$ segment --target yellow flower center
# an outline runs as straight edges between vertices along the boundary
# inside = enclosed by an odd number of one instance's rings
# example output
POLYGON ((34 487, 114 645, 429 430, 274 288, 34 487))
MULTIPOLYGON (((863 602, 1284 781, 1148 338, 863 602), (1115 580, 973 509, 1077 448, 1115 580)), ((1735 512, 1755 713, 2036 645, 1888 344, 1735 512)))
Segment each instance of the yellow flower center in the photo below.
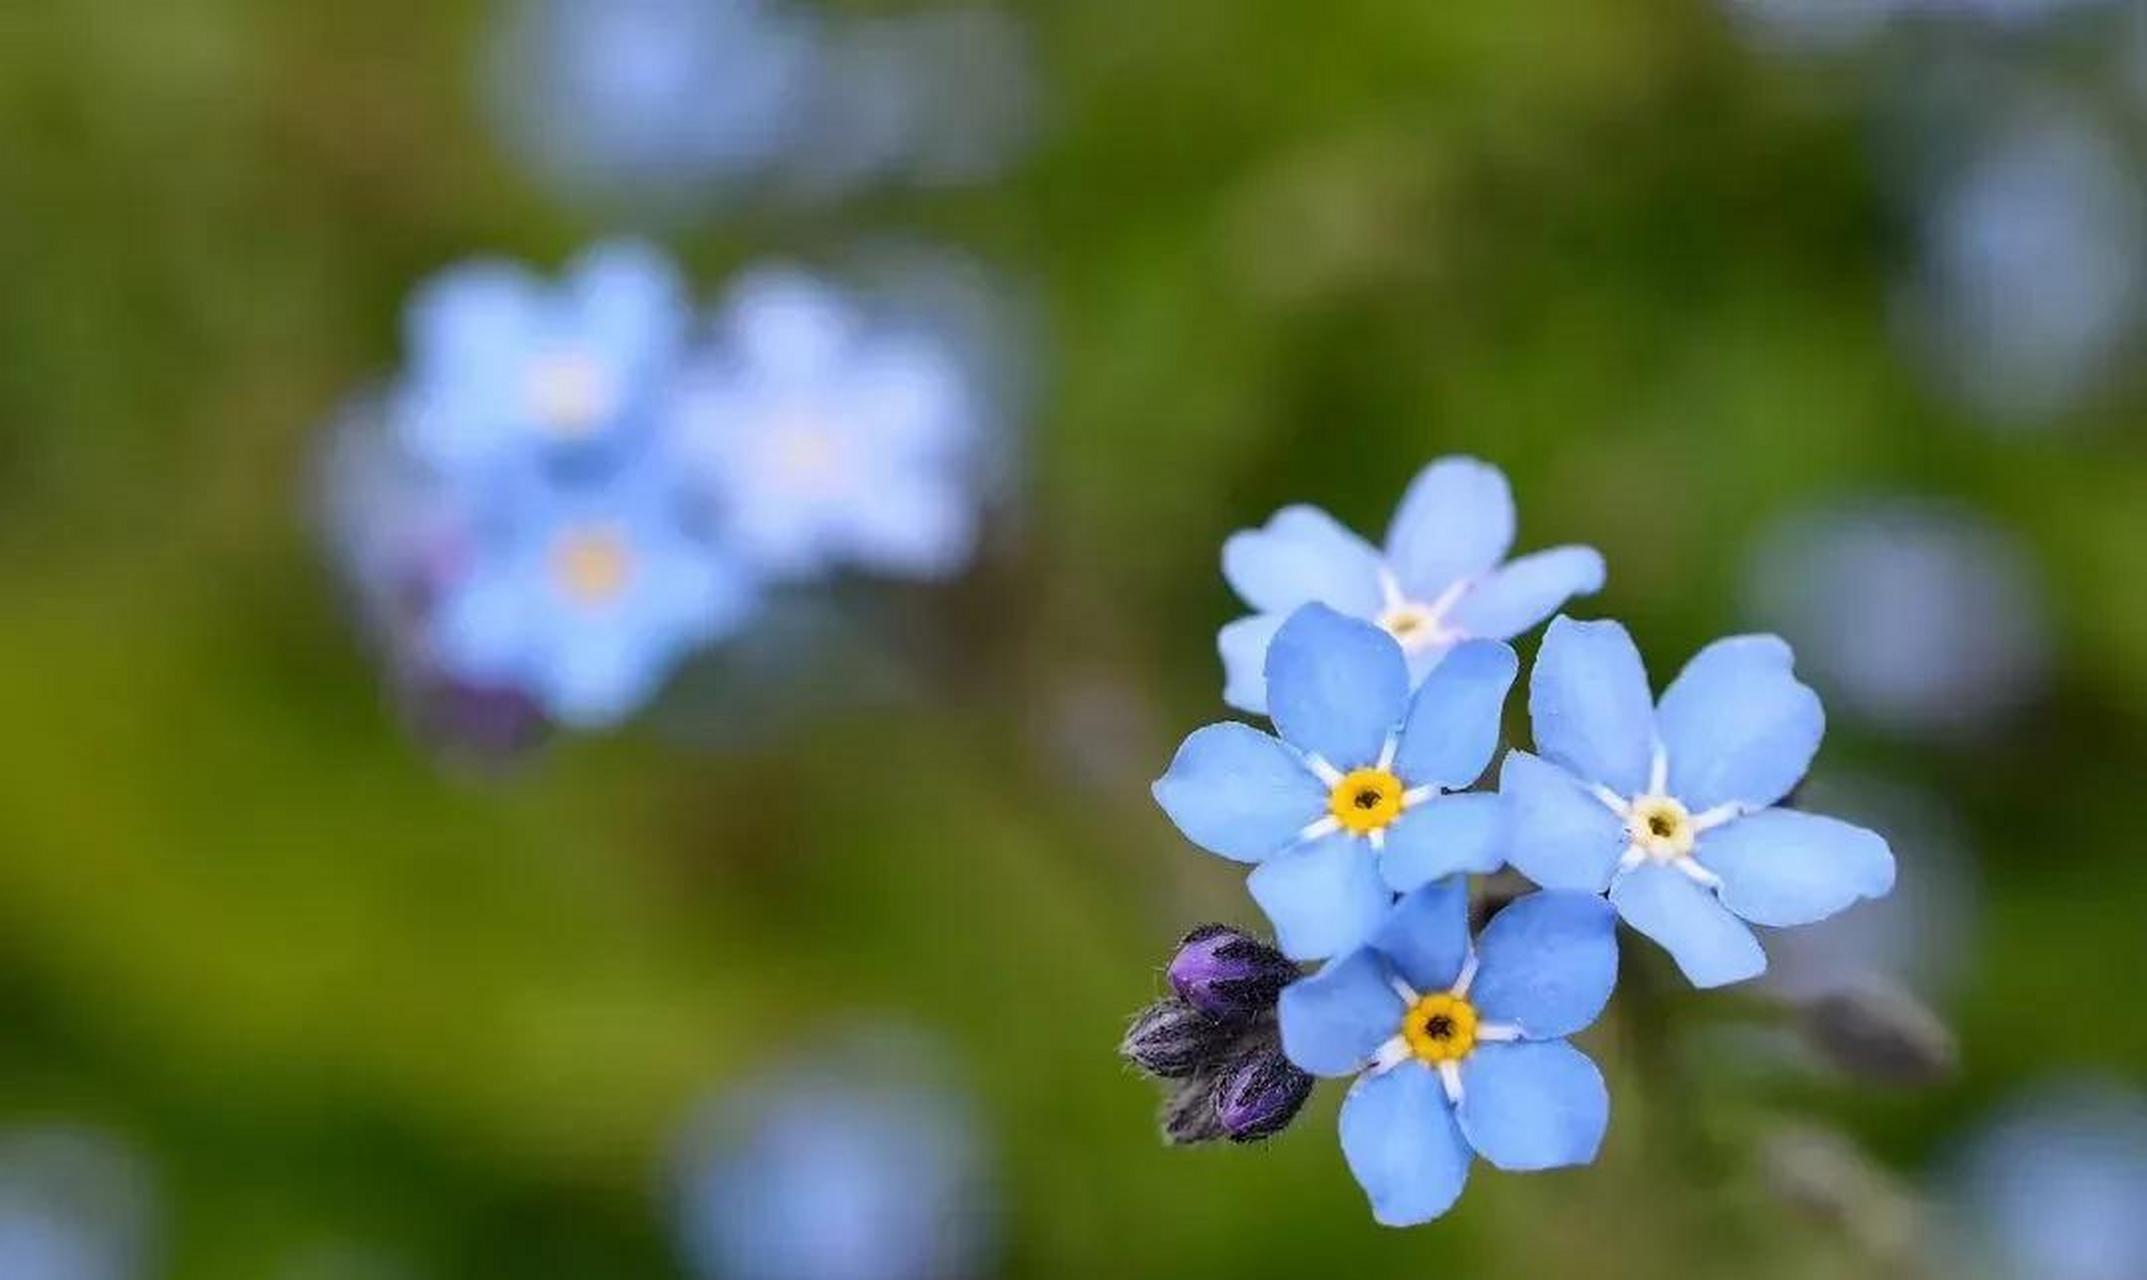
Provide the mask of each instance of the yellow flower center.
POLYGON ((572 601, 589 607, 613 602, 624 590, 633 570, 633 553, 626 539, 618 530, 601 524, 573 528, 560 536, 552 549, 551 568, 557 584, 572 601))
POLYGON ((1432 1065, 1456 1061, 1467 1056, 1475 1045, 1479 1019, 1473 1006, 1460 997, 1444 993, 1422 996, 1404 1015, 1402 1037, 1418 1059, 1432 1065))
POLYGON ((1677 800, 1667 796, 1641 796, 1633 802, 1628 819, 1628 834, 1633 844, 1657 860, 1672 861, 1691 855, 1697 835, 1690 812, 1677 800))
POLYGON ((588 434, 609 414, 612 398, 605 372, 597 362, 583 353, 563 352, 539 359, 529 370, 527 386, 530 407, 537 421, 547 430, 561 437, 576 437, 588 434))
POLYGON ((1345 830, 1360 836, 1383 828, 1401 814, 1405 787, 1394 774, 1384 769, 1368 768, 1354 771, 1344 776, 1334 785, 1330 797, 1330 812, 1345 830))

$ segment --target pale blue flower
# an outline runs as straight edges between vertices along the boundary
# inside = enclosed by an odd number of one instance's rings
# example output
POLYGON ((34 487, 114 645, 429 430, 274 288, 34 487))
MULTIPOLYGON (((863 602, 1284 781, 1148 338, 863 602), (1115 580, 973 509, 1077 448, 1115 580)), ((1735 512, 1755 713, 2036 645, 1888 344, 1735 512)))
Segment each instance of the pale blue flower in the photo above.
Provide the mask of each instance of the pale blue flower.
POLYGON ((1953 1177, 1945 1216, 1949 1273, 1984 1280, 2136 1280, 2147 1273, 2147 1101, 2137 1090, 2094 1082, 2046 1087, 2009 1106, 1971 1142, 1953 1177))
POLYGON ((66 1128, 25 1129, 0 1136, 0 1276, 25 1280, 130 1280, 150 1274, 153 1187, 134 1150, 104 1134, 66 1128))
POLYGON ((1564 1040, 1591 1024, 1604 1008, 1616 981, 1615 916, 1600 898, 1552 890, 1525 896, 1495 915, 1472 949, 1467 928, 1468 890, 1460 877, 1425 886, 1400 901, 1367 945, 1284 989, 1278 1010, 1284 1051, 1301 1069, 1327 1077, 1359 1075, 1341 1107, 1340 1132, 1344 1154, 1381 1224, 1407 1227, 1437 1218, 1459 1198, 1475 1155, 1506 1171, 1530 1171, 1590 1163, 1595 1157, 1608 1122, 1609 1096, 1596 1065, 1564 1040))
POLYGON ((492 103, 504 135, 537 171, 579 201, 665 210, 759 181, 805 135, 823 82, 820 22, 804 8, 765 0, 520 0, 497 30, 490 69, 492 103))
POLYGON ((498 527, 472 549, 472 560, 439 600, 432 630, 439 664, 450 676, 482 685, 517 687, 536 697, 557 720, 579 726, 604 725, 626 717, 646 702, 681 657, 730 633, 747 619, 755 599, 750 580, 699 528, 696 506, 665 469, 645 460, 571 483, 532 477, 507 502, 498 527))
POLYGON ((1502 766, 1500 790, 1510 806, 1512 865, 1544 887, 1606 893, 1625 921, 1667 948, 1695 986, 1710 987, 1750 978, 1765 970, 1765 956, 1746 922, 1775 927, 1809 924, 1892 889, 1895 858, 1882 836, 1846 822, 1776 806, 1802 779, 1821 741, 1825 719, 1817 696, 1793 677, 1791 649, 1772 635, 1724 639, 1699 652, 1655 705, 1639 653, 1625 629, 1615 622, 1578 622, 1562 617, 1551 622, 1531 676, 1530 709, 1538 755, 1511 751, 1502 766))
POLYGON ((1535 626, 1575 595, 1598 591, 1606 578, 1602 557, 1590 547, 1568 546, 1505 561, 1515 537, 1516 516, 1509 485, 1499 469, 1471 458, 1451 457, 1432 463, 1412 481, 1380 551, 1315 507, 1291 506, 1276 514, 1263 529, 1236 533, 1224 544, 1223 565, 1228 582, 1256 613, 1222 627, 1217 643, 1226 668, 1225 701, 1256 714, 1266 709, 1265 656, 1272 637, 1291 613, 1310 601, 1376 623, 1402 643, 1412 683, 1421 681, 1455 645, 1472 638, 1508 640, 1535 626))
MULTIPOLYGON (((681 1163, 678 1192, 684 1252, 693 1274, 713 1280, 956 1280, 987 1273, 996 1235, 988 1145, 972 1106, 961 1094, 890 1063, 882 1038, 866 1037, 861 1044, 874 1068, 870 1076, 815 1066, 747 1085, 716 1100, 689 1131, 681 1163)), ((896 1064, 905 1056, 896 1042, 896 1064)))
POLYGON ((1481 776, 1498 744, 1502 709, 1519 664, 1510 646, 1489 640, 1460 643, 1412 695, 1404 653, 1388 632, 1314 603, 1298 610, 1278 632, 1267 654, 1266 673, 1277 738, 1234 721, 1211 725, 1190 735, 1152 793, 1192 843, 1231 860, 1257 864, 1248 887, 1276 927, 1279 947, 1296 960, 1341 954, 1363 943, 1386 917, 1393 896, 1457 872, 1492 872, 1504 861, 1505 827, 1502 803, 1492 794, 1447 795, 1481 776))
POLYGON ((646 245, 622 242, 597 247, 579 259, 556 285, 513 263, 483 260, 449 270, 420 288, 407 313, 408 367, 396 399, 395 416, 405 444, 418 459, 440 470, 460 474, 505 461, 580 451, 617 441, 640 427, 646 411, 667 387, 689 327, 690 312, 684 285, 670 261, 646 245))
POLYGON ((980 513, 971 460, 980 432, 979 407, 957 354, 931 333, 882 321, 845 293, 798 271, 768 270, 749 276, 734 289, 720 319, 716 343, 685 381, 666 414, 666 427, 684 466, 701 479, 722 516, 728 541, 757 571, 785 580, 810 579, 847 565, 905 577, 943 578, 965 567, 975 551, 980 513))

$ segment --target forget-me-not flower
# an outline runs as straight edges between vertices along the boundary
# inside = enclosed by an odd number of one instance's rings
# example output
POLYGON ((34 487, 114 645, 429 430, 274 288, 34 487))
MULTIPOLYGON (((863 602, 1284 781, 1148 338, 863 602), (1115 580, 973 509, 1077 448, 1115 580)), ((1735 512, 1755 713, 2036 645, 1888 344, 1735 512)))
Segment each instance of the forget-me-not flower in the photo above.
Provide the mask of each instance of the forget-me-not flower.
POLYGON ((879 321, 844 293, 799 272, 773 269, 749 276, 736 287, 725 309, 714 348, 685 381, 666 418, 683 463, 705 482, 725 521, 727 539, 741 557, 770 577, 802 580, 847 564, 912 577, 942 577, 964 568, 974 551, 979 516, 970 460, 979 432, 978 408, 957 354, 931 334, 879 321))
POLYGON ((491 101, 504 134, 538 172, 579 200, 672 212, 680 206, 761 180, 803 140, 824 82, 821 17, 808 8, 760 0, 519 0, 496 32, 490 65, 491 101))
POLYGON ((1386 916, 1393 896, 1455 872, 1492 872, 1503 862, 1504 827, 1501 801, 1491 794, 1446 795, 1477 780, 1498 744, 1501 710, 1518 668, 1512 648, 1493 640, 1461 643, 1412 695, 1403 649, 1389 633, 1314 603, 1297 611, 1276 635, 1265 660, 1270 710, 1279 738, 1234 721, 1210 725, 1190 735, 1153 791, 1160 805, 1194 844, 1235 861, 1257 863, 1248 887, 1276 927, 1279 947, 1294 959, 1317 959, 1360 946, 1386 916))
POLYGON ((691 320, 687 292, 671 261, 649 246, 621 241, 591 250, 571 267, 562 283, 552 284, 517 264, 486 260, 453 268, 421 287, 406 315, 409 366, 397 396, 396 417, 405 444, 417 458, 444 472, 463 473, 508 459, 602 444, 636 428, 674 369, 691 320))
POLYGON ((1624 920, 1668 949, 1695 986, 1711 987, 1750 978, 1765 970, 1765 956, 1746 922, 1774 927, 1809 924, 1890 890, 1895 876, 1894 857, 1882 836, 1847 822, 1776 806, 1804 776, 1823 735, 1824 715, 1816 694, 1793 677, 1790 647, 1773 636, 1741 636, 1716 642, 1697 654, 1655 704, 1639 653, 1625 629, 1614 621, 1578 622, 1562 617, 1550 624, 1531 676, 1530 705, 1537 755, 1511 751, 1502 766, 1500 792, 1510 804, 1512 864, 1543 887, 1606 893, 1624 920))
POLYGON ((1419 681, 1456 645, 1470 638, 1511 639, 1542 621, 1574 595, 1598 591, 1606 578, 1603 560, 1593 548, 1565 546, 1505 562, 1515 536, 1516 516, 1509 484, 1499 469, 1469 457, 1452 457, 1433 462, 1414 478, 1391 525, 1383 550, 1377 550, 1324 512, 1308 506, 1291 506, 1277 513, 1263 529, 1237 532, 1224 545, 1225 578, 1256 613, 1222 627, 1217 643, 1226 668, 1225 701, 1255 714, 1266 710, 1265 655, 1275 634, 1293 610, 1317 601, 1345 614, 1375 622, 1402 645, 1413 681, 1419 681))
POLYGON ((437 659, 443 669, 460 680, 525 689, 562 722, 585 727, 612 723, 636 711, 684 655, 729 633, 746 619, 755 599, 750 581, 697 525, 695 505, 665 468, 647 457, 575 484, 536 478, 515 494, 499 524, 474 546, 472 561, 439 602, 433 625, 437 659))
POLYGON ((1301 1069, 1326 1077, 1360 1075, 1341 1106, 1340 1133, 1345 1157, 1383 1225, 1412 1226, 1441 1216, 1459 1197, 1476 1154, 1507 1171, 1533 1171, 1592 1162, 1608 1123, 1609 1098, 1596 1065, 1564 1040, 1596 1020, 1614 989, 1617 966, 1614 914, 1598 897, 1548 890, 1519 898, 1493 918, 1471 949, 1465 881, 1459 877, 1426 886, 1403 898, 1367 945, 1284 990, 1278 1010, 1284 1050, 1301 1069))
POLYGON ((1940 1263, 1989 1280, 2136 1280, 2147 1272, 2147 1098, 2136 1090, 2099 1081, 2071 1081, 2042 1087, 2010 1105, 1971 1141, 1946 1190, 1940 1263))

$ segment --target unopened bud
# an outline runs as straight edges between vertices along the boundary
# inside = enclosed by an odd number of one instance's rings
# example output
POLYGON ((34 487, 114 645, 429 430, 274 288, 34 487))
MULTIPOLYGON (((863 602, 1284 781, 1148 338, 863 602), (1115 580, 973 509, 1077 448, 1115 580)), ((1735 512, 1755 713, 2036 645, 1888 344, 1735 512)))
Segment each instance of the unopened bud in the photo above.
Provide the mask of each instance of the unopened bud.
POLYGON ((1282 988, 1301 977, 1298 967, 1274 948, 1246 934, 1223 925, 1205 925, 1185 937, 1167 969, 1171 985, 1181 999, 1217 1021, 1246 1023, 1274 1008, 1282 988))
POLYGON ((1188 1004, 1177 1000, 1163 1000, 1140 1012, 1119 1047, 1122 1055, 1150 1074, 1170 1080, 1191 1076, 1200 1068, 1214 1064, 1230 1047, 1236 1034, 1231 1027, 1214 1020, 1188 1004))
POLYGON ((1216 1101, 1216 1078, 1203 1072, 1184 1081, 1172 1089, 1165 1099, 1160 1116, 1161 1133, 1169 1145, 1192 1145, 1216 1140, 1225 1136, 1227 1132, 1217 1112, 1216 1101))
POLYGON ((1914 996, 1895 986, 1874 984, 1840 991, 1813 1000, 1803 1008, 1799 1022, 1808 1043, 1834 1067, 1859 1079, 1894 1086, 1927 1086, 1948 1080, 1957 1068, 1958 1048, 1951 1030, 1914 996))
POLYGON ((1271 1043, 1254 1048, 1232 1062, 1217 1078, 1213 1109, 1232 1142, 1245 1143, 1259 1141, 1281 1132, 1295 1119, 1309 1097, 1314 1084, 1314 1077, 1297 1068, 1271 1043))

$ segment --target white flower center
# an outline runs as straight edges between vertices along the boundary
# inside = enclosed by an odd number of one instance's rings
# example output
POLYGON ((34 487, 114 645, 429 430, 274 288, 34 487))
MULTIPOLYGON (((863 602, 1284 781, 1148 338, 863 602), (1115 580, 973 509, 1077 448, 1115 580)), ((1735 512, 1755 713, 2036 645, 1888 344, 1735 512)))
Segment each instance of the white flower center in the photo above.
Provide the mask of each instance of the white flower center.
POLYGON ((1647 790, 1628 798, 1596 783, 1592 790, 1597 799, 1624 823, 1628 844, 1612 882, 1651 861, 1675 870, 1708 889, 1720 888, 1720 879, 1694 857, 1701 835, 1744 814, 1746 807, 1732 802, 1696 814, 1667 790, 1669 766, 1666 754, 1659 743, 1654 752, 1647 790))
POLYGON ((1645 795, 1634 798, 1627 809, 1627 830, 1632 845, 1658 861, 1673 862, 1692 853, 1698 835, 1692 817, 1682 802, 1665 795, 1645 795))
POLYGON ((1407 597, 1391 570, 1381 569, 1380 576, 1384 607, 1375 622, 1399 643, 1406 653, 1417 654, 1449 647, 1467 638, 1467 633, 1447 622, 1447 615, 1465 594, 1472 584, 1466 580, 1451 585, 1435 600, 1427 604, 1407 597))

